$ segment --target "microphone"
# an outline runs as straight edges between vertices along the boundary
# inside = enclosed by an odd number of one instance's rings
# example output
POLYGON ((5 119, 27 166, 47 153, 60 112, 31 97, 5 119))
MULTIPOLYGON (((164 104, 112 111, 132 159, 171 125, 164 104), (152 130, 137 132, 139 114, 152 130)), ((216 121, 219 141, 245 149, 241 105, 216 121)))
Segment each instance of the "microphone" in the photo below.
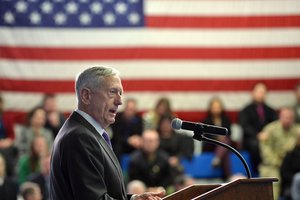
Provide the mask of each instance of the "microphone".
POLYGON ((196 133, 204 133, 218 135, 227 135, 228 131, 227 128, 210 125, 205 124, 201 123, 197 123, 185 121, 180 120, 179 118, 176 118, 172 120, 171 125, 174 130, 184 129, 187 130, 193 131, 196 133))

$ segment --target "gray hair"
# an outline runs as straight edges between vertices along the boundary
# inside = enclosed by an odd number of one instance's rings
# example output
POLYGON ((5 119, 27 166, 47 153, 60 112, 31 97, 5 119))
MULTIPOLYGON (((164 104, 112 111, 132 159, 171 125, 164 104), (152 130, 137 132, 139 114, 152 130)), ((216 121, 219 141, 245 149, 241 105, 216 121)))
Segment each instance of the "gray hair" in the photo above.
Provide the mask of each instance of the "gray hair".
POLYGON ((80 91, 84 88, 88 88, 92 90, 94 90, 98 87, 102 85, 103 77, 111 76, 120 74, 119 71, 113 68, 109 67, 95 66, 96 67, 92 67, 85 70, 78 75, 76 79, 75 88, 78 101, 80 100, 80 91))

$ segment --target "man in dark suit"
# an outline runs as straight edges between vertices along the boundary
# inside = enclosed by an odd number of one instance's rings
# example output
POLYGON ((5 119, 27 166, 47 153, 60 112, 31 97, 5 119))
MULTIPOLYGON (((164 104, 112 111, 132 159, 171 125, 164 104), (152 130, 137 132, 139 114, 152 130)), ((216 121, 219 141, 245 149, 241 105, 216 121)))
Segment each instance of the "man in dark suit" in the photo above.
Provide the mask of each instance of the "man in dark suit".
POLYGON ((78 107, 67 120, 58 134, 54 143, 51 161, 50 174, 50 200, 71 200, 75 199, 84 200, 116 199, 121 200, 129 199, 133 200, 146 199, 159 199, 165 192, 151 193, 146 193, 139 195, 126 195, 121 168, 117 159, 112 149, 111 144, 105 129, 111 124, 115 122, 115 118, 118 108, 122 103, 123 88, 117 71, 113 68, 97 67, 93 67, 85 70, 77 76, 76 85, 76 92, 78 103, 78 107))
POLYGON ((273 109, 265 103, 265 100, 267 92, 267 86, 263 83, 258 82, 253 88, 252 93, 253 99, 251 103, 244 108, 242 110, 239 115, 239 121, 241 126, 243 130, 243 148, 249 152, 251 158, 253 170, 254 174, 258 175, 258 165, 260 164, 261 160, 260 152, 259 147, 259 142, 257 136, 258 133, 262 130, 264 126, 273 121, 277 118, 277 115, 274 109, 273 109))

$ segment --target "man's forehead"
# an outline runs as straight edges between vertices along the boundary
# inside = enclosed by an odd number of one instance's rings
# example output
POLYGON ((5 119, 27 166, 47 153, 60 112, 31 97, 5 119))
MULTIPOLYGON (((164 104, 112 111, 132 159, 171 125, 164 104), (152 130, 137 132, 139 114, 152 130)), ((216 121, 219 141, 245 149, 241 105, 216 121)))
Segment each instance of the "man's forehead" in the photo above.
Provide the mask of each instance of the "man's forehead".
POLYGON ((116 75, 111 75, 113 76, 108 76, 104 77, 104 80, 103 85, 104 85, 109 88, 115 88, 124 90, 123 89, 123 88, 120 77, 116 75))

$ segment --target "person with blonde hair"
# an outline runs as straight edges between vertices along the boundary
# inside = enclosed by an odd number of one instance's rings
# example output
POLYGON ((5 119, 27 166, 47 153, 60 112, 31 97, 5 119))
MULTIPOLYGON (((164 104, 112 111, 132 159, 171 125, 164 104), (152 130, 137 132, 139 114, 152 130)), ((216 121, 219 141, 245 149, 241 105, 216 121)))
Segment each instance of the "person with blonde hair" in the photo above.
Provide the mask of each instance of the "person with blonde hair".
POLYGON ((24 200, 42 200, 42 196, 41 191, 38 184, 30 182, 26 182, 22 184, 20 188, 20 193, 24 200))

